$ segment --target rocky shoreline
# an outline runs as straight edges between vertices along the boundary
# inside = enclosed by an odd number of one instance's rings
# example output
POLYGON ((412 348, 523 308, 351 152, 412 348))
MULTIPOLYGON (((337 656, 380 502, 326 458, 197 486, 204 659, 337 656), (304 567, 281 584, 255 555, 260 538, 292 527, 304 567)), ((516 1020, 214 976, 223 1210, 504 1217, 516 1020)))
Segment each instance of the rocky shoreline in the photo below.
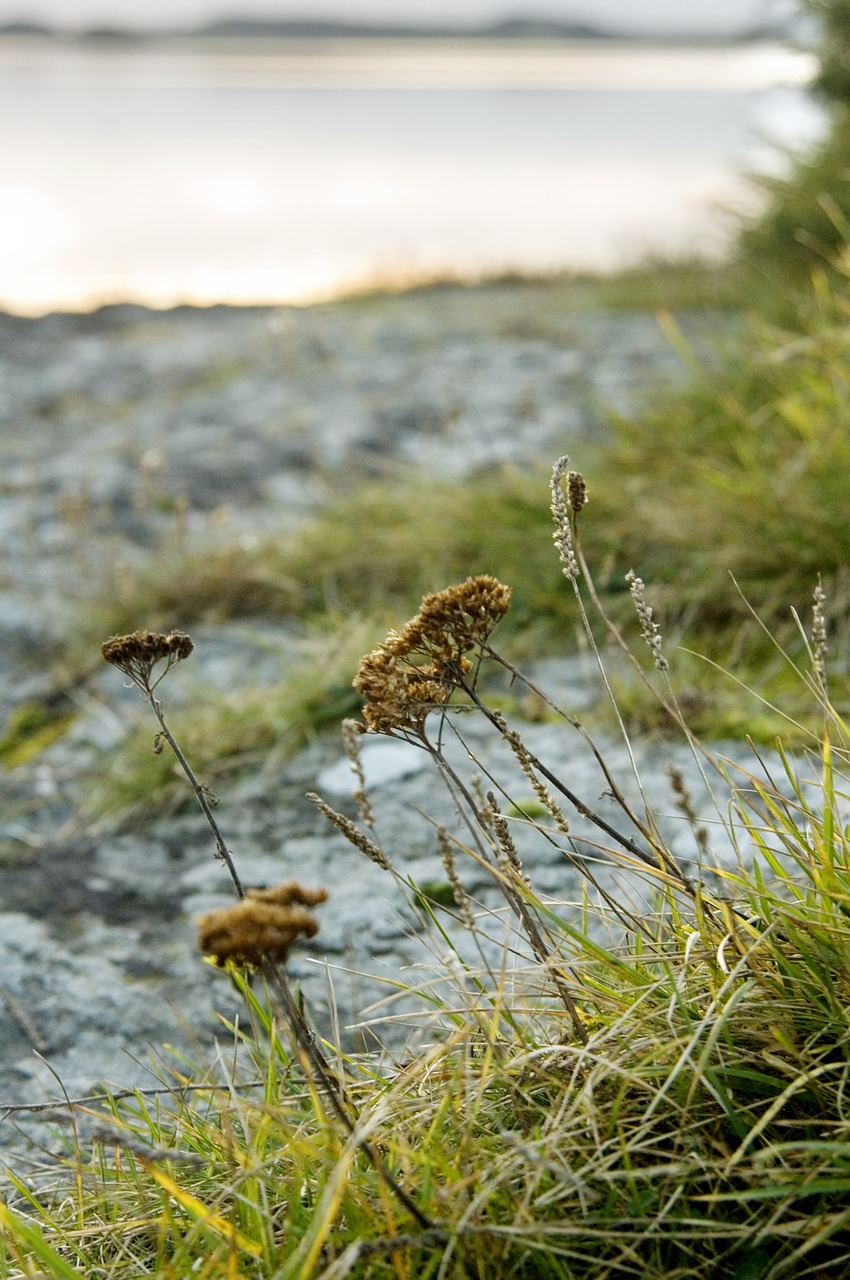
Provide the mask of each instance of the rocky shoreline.
MULTIPOLYGON (((609 410, 633 411, 660 380, 682 377, 682 364, 652 315, 575 307, 546 287, 517 283, 471 289, 449 288, 307 308, 190 310, 156 313, 122 305, 87 316, 0 317, 0 515, 4 552, 0 582, 0 707, 7 715, 25 699, 45 693, 51 648, 74 622, 91 581, 106 581, 117 563, 151 563, 166 539, 246 538, 290 526, 321 504, 331 480, 341 475, 387 473, 397 464, 458 478, 494 463, 548 460, 604 433, 609 410)), ((148 1055, 167 1043, 204 1056, 220 1028, 213 1010, 231 1018, 240 1011, 229 982, 200 963, 192 923, 198 914, 231 898, 201 813, 159 819, 138 833, 93 832, 78 820, 88 773, 126 730, 119 710, 127 695, 116 672, 103 669, 80 691, 70 732, 32 760, 0 773, 4 817, 0 825, 0 1108, 57 1094, 57 1076, 72 1096, 105 1081, 120 1085, 155 1083, 148 1055)), ((314 789, 351 814, 351 772, 333 733, 285 763, 273 757, 222 795, 219 819, 247 884, 273 883, 294 876, 329 889, 319 935, 293 959, 292 967, 320 1021, 334 1002, 351 1025, 398 985, 423 980, 430 944, 422 913, 405 904, 398 882, 350 848, 303 796, 314 789)), ((454 807, 419 754, 373 739, 366 755, 379 831, 403 879, 443 880, 430 822, 455 823, 454 807)), ((212 679, 245 683, 247 621, 196 633, 198 670, 212 679)), ((552 725, 529 725, 533 749, 560 760, 568 750, 571 786, 601 805, 605 785, 593 760, 552 725)), ((577 873, 541 848, 531 869, 541 891, 567 901, 579 894, 577 873)), ((546 671, 573 712, 587 703, 592 673, 575 657, 546 671)), ((644 786, 664 811, 670 808, 666 748, 645 744, 638 749, 644 786)), ((498 745, 470 724, 470 742, 479 765, 500 769, 498 745)), ((680 320, 694 342, 707 341, 732 321, 711 316, 680 320)), ((467 888, 486 901, 488 889, 472 868, 467 888)), ((624 748, 611 741, 605 751, 628 774, 624 748)), ((690 833, 670 829, 684 856, 691 856, 690 833)), ((274 629, 264 627, 264 654, 275 644, 274 629)), ((353 1043, 375 1043, 374 1036, 352 1031, 353 1043)), ((687 756, 673 751, 680 768, 694 773, 687 756)), ((390 1044, 399 1040, 392 1020, 383 1029, 390 1044)))

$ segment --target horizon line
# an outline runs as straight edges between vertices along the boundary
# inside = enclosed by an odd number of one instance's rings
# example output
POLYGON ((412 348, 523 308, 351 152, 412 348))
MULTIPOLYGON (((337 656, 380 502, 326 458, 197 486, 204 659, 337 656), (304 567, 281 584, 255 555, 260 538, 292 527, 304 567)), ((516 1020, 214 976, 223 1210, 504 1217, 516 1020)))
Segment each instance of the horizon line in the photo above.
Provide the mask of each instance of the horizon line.
POLYGON ((689 43, 722 43, 788 36, 788 22, 766 22, 725 31, 672 29, 664 31, 637 30, 578 20, 513 17, 475 24, 366 22, 307 18, 272 19, 264 18, 227 17, 187 27, 141 27, 117 23, 66 27, 50 22, 15 20, 0 23, 0 36, 99 41, 137 41, 197 38, 226 39, 300 38, 323 39, 343 38, 456 39, 489 37, 499 39, 682 41, 689 43))

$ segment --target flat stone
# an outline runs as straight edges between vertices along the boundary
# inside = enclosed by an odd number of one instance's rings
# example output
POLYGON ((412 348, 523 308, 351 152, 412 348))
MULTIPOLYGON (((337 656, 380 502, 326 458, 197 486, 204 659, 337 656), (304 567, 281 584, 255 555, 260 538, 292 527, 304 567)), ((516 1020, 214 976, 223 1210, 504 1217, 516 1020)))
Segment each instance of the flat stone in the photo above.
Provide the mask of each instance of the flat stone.
MULTIPOLYGON (((427 753, 413 744, 390 738, 363 738, 360 750, 360 756, 367 788, 371 789, 380 788, 427 768, 429 763, 427 753)), ((343 757, 321 771, 317 779, 318 792, 337 796, 350 795, 357 784, 356 776, 348 757, 343 757)))

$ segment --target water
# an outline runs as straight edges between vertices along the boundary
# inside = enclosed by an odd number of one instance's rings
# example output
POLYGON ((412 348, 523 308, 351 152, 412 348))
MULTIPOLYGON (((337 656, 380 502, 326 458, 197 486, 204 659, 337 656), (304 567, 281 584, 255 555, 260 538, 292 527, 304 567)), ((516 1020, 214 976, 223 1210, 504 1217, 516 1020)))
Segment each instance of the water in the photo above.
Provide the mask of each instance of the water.
POLYGON ((797 140, 818 127, 801 87, 813 69, 805 56, 770 47, 680 51, 634 47, 370 42, 322 44, 263 42, 260 52, 244 44, 89 48, 19 42, 0 43, 0 117, 4 122, 0 171, 0 307, 26 313, 130 299, 159 307, 176 303, 307 301, 361 284, 438 274, 617 266, 647 251, 720 250, 731 226, 716 206, 739 207, 748 195, 740 170, 766 163, 765 132, 797 140))

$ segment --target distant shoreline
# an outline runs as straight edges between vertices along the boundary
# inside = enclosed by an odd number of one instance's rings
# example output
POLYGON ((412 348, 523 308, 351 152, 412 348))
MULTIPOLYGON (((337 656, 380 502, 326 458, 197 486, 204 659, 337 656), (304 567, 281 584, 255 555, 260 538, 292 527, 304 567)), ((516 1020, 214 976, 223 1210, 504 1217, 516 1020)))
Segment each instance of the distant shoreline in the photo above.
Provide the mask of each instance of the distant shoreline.
POLYGON ((191 28, 137 28, 112 26, 66 29, 36 23, 16 22, 0 24, 0 39, 42 40, 62 44, 83 44, 88 46, 181 44, 198 40, 223 41, 240 40, 259 45, 267 40, 443 40, 455 42, 490 40, 509 42, 609 41, 684 47, 711 47, 789 38, 789 29, 782 23, 767 23, 727 33, 689 32, 646 33, 579 22, 515 19, 474 26, 441 25, 369 24, 306 20, 273 21, 269 20, 227 19, 191 28))

